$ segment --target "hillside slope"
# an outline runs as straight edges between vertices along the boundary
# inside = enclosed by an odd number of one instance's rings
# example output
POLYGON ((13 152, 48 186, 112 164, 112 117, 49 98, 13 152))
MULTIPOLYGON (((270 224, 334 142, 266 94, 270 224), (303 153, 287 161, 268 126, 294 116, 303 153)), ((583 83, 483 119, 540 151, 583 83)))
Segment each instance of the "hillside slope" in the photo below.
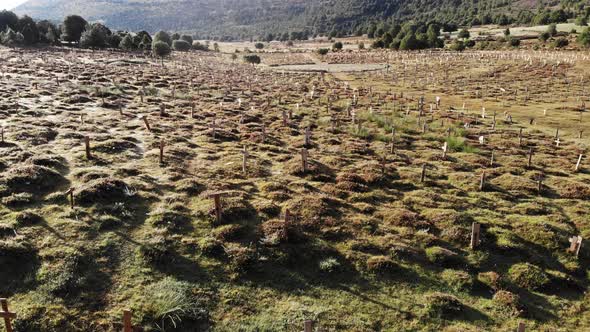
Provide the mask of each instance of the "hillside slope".
POLYGON ((172 1, 158 0, 153 1, 137 0, 80 0, 76 1, 56 0, 30 0, 14 10, 20 15, 27 14, 36 18, 60 20, 67 14, 79 14, 91 20, 102 20, 113 28, 123 29, 156 31, 160 29, 195 32, 205 35, 222 36, 247 37, 268 32, 284 32, 307 29, 315 33, 329 32, 332 28, 351 30, 372 20, 380 20, 391 17, 403 19, 437 19, 441 21, 460 24, 470 22, 476 15, 507 13, 515 17, 520 9, 536 7, 539 1, 523 2, 510 0, 502 1, 484 0, 476 3, 470 0, 413 0, 409 1, 357 0, 230 0, 220 1, 212 0, 172 1))

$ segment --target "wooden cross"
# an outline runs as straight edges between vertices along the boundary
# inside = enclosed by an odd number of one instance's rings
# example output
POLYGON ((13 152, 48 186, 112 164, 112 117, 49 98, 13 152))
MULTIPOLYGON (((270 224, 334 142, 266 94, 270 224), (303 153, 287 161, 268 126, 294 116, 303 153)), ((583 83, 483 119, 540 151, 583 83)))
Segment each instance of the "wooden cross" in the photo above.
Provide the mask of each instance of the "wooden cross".
POLYGON ((2 311, 0 311, 0 318, 1 316, 4 320, 4 324, 6 329, 6 332, 13 332, 13 331, 11 323, 11 319, 15 319, 16 317, 16 313, 12 312, 10 312, 8 306, 8 302, 6 298, 0 298, 0 304, 2 311))
POLYGON ((526 328, 526 326, 523 322, 519 322, 517 330, 517 332, 525 332, 526 328))
POLYGON ((447 158, 446 157, 448 150, 448 143, 446 142, 444 143, 442 148, 443 152, 442 156, 443 160, 447 158))
POLYGON ((426 174, 426 167, 427 167, 426 163, 422 165, 422 168, 420 181, 422 184, 425 180, 426 174))
POLYGON ((531 148, 529 149, 528 158, 527 167, 530 168, 532 167, 532 163, 533 149, 531 148))
POLYGON ((305 130, 305 134, 304 145, 308 147, 310 146, 311 138, 311 133, 309 125, 305 130))
POLYGON ((311 320, 306 320, 304 323, 304 332, 312 332, 314 327, 314 322, 311 320))
POLYGON ((216 192, 211 194, 210 193, 209 197, 212 197, 214 201, 214 205, 215 217, 217 223, 221 222, 222 216, 222 209, 221 196, 227 193, 223 192, 216 192))
POLYGON ((471 249, 474 249, 479 245, 480 241, 480 235, 481 225, 478 223, 474 222, 473 224, 472 222, 472 231, 470 245, 471 249))
POLYGON ((569 249, 568 247, 568 252, 574 253, 577 256, 579 256, 579 254, 581 247, 583 238, 580 236, 574 236, 569 239, 570 245, 569 249))

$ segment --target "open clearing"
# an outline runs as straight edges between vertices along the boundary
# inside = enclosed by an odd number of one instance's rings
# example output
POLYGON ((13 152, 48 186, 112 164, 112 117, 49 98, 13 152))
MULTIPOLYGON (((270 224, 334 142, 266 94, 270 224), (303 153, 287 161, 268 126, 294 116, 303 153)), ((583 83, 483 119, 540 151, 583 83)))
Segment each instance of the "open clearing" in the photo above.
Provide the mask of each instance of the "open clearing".
POLYGON ((119 331, 123 309, 133 310, 133 324, 148 331, 301 331, 306 319, 325 331, 514 331, 520 322, 530 331, 579 331, 590 329, 589 245, 571 246, 572 237, 590 238, 590 162, 587 158, 590 129, 587 111, 590 64, 588 53, 551 51, 413 52, 363 51, 330 53, 321 59, 310 53, 276 53, 261 56, 262 66, 245 65, 222 53, 176 52, 163 68, 157 59, 122 53, 57 48, 12 50, 0 48, 0 171, 0 297, 9 297, 16 331, 119 331), (327 69, 328 73, 287 71, 300 68, 327 69))

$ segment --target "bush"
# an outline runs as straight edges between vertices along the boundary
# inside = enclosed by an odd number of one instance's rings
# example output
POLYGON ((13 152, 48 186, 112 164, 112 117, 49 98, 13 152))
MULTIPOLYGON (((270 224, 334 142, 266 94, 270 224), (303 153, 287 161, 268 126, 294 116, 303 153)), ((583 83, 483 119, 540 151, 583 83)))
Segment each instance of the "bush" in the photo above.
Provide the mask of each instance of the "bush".
POLYGON ((321 48, 317 50, 317 52, 318 54, 323 56, 324 55, 328 54, 329 50, 330 49, 325 48, 321 48))
POLYGON ((205 44, 201 44, 200 42, 196 41, 194 43, 193 41, 192 48, 193 50, 202 51, 209 51, 209 47, 205 44))
POLYGON ((557 33, 556 23, 555 25, 554 23, 549 25, 546 32, 551 36, 555 36, 557 33))
POLYGON ((445 269, 441 275, 442 280, 454 290, 457 291, 468 291, 472 289, 473 285, 473 280, 472 276, 468 273, 464 271, 448 269, 445 269))
POLYGON ((365 45, 364 42, 360 42, 358 45, 358 49, 360 50, 364 50, 365 49, 365 45))
POLYGON ((454 41, 450 47, 450 49, 454 51, 461 52, 465 50, 465 43, 457 39, 457 40, 454 41))
POLYGON ((182 40, 188 43, 190 47, 191 45, 192 47, 193 41, 193 37, 189 35, 182 35, 180 38, 180 40, 182 40))
POLYGON ((121 49, 129 51, 135 49, 136 47, 136 46, 133 41, 133 37, 129 34, 127 34, 121 41, 119 45, 119 46, 121 49))
POLYGON ((173 49, 177 51, 181 51, 185 52, 190 50, 191 48, 191 44, 184 40, 174 40, 172 45, 173 49))
POLYGON ((521 42, 520 39, 516 38, 512 38, 514 37, 510 38, 509 39, 509 44, 513 47, 519 47, 521 42))
POLYGON ((165 57, 171 53, 171 51, 170 46, 166 43, 162 41, 158 41, 154 40, 154 42, 152 46, 152 50, 155 55, 161 58, 163 63, 164 56, 165 57))
POLYGON ((466 39, 470 38, 470 34, 468 30, 466 29, 462 29, 458 34, 458 38, 461 39, 466 39))
POLYGON ((522 288, 530 290, 537 290, 542 288, 547 285, 550 281, 549 277, 542 269, 537 266, 533 265, 529 263, 521 263, 513 265, 509 270, 508 273, 509 280, 516 285, 522 288))
POLYGON ((155 34, 152 42, 154 45, 158 42, 162 42, 167 44, 169 47, 172 46, 172 39, 170 35, 166 32, 164 31, 160 31, 155 34))
POLYGON ((252 64, 260 64, 261 62, 260 56, 252 54, 250 55, 246 55, 243 57, 245 62, 252 64))
POLYGON ((342 42, 335 42, 332 47, 333 50, 342 50, 343 46, 342 42))
POLYGON ((548 32, 544 32, 540 34, 538 38, 539 38, 540 41, 545 42, 551 38, 551 34, 548 32))
POLYGON ((264 48, 264 44, 259 42, 260 43, 257 43, 254 45, 256 49, 260 49, 259 50, 264 48))
POLYGON ((563 37, 557 39, 553 42, 553 46, 556 48, 561 48, 565 47, 569 45, 569 42, 567 38, 563 37))
POLYGON ((586 28, 578 37, 578 43, 585 47, 590 47, 590 28, 586 28))

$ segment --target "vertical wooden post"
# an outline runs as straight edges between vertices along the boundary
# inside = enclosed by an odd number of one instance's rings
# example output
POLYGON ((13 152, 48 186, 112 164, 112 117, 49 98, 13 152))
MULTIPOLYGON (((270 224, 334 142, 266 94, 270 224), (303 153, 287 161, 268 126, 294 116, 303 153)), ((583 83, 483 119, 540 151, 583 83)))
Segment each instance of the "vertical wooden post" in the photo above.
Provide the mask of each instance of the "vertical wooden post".
POLYGON ((579 254, 581 247, 583 239, 581 236, 574 236, 569 239, 570 245, 568 252, 574 253, 576 257, 580 255, 579 254))
POLYGON ((479 245, 480 241, 480 235, 481 225, 478 223, 474 222, 473 224, 472 222, 472 229, 471 240, 470 245, 471 249, 474 249, 479 245))
POLYGON ((483 171, 480 177, 480 182, 479 189, 480 191, 484 191, 485 187, 486 175, 485 171, 483 171))
POLYGON ((522 137, 523 130, 521 127, 519 130, 518 142, 519 146, 522 146, 522 139, 523 135, 522 137))
POLYGON ((150 132, 151 132, 151 128, 149 124, 149 122, 147 118, 147 116, 143 115, 142 115, 141 114, 140 119, 142 119, 145 125, 146 129, 150 132))
POLYGON ((443 145, 442 150, 443 150, 442 159, 445 160, 446 160, 447 153, 448 149, 448 144, 446 141, 443 145))
POLYGON ((219 193, 214 193, 213 196, 215 208, 215 213, 216 221, 219 222, 221 221, 222 215, 222 209, 220 195, 219 193))
POLYGON ((6 332, 13 332, 12 326, 11 323, 11 319, 12 319, 16 318, 16 314, 12 312, 10 312, 8 306, 8 302, 6 298, 0 298, 0 304, 2 311, 0 311, 0 318, 1 316, 4 320, 4 324, 6 329, 6 332))
POLYGON ((305 130, 305 134, 304 145, 307 147, 309 147, 311 143, 311 133, 309 125, 305 130))
POLYGON ((302 163, 303 172, 307 172, 308 168, 308 153, 307 149, 303 148, 301 151, 302 163))
POLYGON ((162 139, 159 144, 159 163, 162 164, 163 164, 164 158, 164 148, 165 144, 163 139, 162 139))
POLYGON ((2 143, 6 142, 4 140, 4 127, 1 127, 0 130, 0 143, 4 144, 2 143))
POLYGON ((531 148, 529 149, 528 158, 527 167, 530 168, 532 167, 532 163, 533 149, 531 148))
POLYGON ((92 158, 90 150, 90 140, 89 136, 84 136, 84 140, 85 148, 86 157, 87 159, 91 159, 92 158))
POLYGON ((313 332, 314 324, 312 320, 306 320, 304 323, 304 332, 313 332))
POLYGON ((421 175, 421 177, 420 181, 422 184, 425 180, 426 174, 426 168, 427 166, 425 162, 422 166, 421 175))
POLYGON ((491 152, 490 165, 490 167, 493 167, 494 165, 495 153, 493 149, 491 152))
POLYGON ((519 322, 517 330, 517 332, 525 332, 526 328, 526 326, 523 322, 519 322))
POLYGON ((128 309, 123 311, 123 331, 126 332, 133 332, 132 319, 132 314, 131 310, 128 309))

